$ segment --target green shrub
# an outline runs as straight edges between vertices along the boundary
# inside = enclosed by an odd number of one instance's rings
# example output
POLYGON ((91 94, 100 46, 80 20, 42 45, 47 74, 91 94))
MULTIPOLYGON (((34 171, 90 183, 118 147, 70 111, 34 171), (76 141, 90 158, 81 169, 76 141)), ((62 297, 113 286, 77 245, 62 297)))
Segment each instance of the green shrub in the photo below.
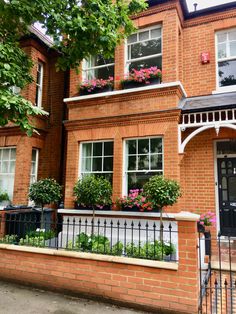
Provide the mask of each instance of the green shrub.
POLYGON ((79 179, 74 188, 74 194, 76 198, 77 203, 78 203, 84 206, 93 207, 93 208, 112 204, 111 198, 112 194, 112 189, 111 185, 109 181, 103 177, 97 177, 93 175, 86 175, 81 179, 79 179))
POLYGON ((12 244, 16 244, 17 243, 17 239, 18 239, 17 235, 5 235, 4 237, 0 238, 0 243, 12 244))
POLYGON ((26 234, 25 238, 21 238, 19 244, 20 245, 30 246, 37 247, 44 247, 46 246, 45 242, 55 237, 56 235, 54 231, 52 230, 45 231, 39 230, 41 231, 30 231, 26 234))
POLYGON ((4 192, 0 191, 0 202, 6 201, 10 201, 10 200, 9 196, 7 192, 4 192))

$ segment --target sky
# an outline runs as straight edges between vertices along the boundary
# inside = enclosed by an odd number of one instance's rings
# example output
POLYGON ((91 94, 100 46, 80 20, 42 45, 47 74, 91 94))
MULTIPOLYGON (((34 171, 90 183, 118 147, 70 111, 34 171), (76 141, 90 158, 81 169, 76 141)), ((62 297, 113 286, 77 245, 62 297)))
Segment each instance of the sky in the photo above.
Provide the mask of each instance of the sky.
POLYGON ((193 5, 194 3, 198 3, 197 9, 203 9, 212 6, 214 6, 226 3, 234 2, 236 0, 225 0, 227 1, 221 0, 187 0, 189 10, 192 11, 194 10, 194 6, 193 5))

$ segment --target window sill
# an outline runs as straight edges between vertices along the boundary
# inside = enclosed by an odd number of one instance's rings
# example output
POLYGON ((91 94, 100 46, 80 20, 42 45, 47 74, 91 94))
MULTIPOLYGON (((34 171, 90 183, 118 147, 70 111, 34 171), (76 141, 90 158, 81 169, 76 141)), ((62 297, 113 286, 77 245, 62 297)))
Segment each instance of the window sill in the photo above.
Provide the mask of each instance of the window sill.
POLYGON ((224 88, 220 88, 213 91, 212 92, 213 96, 215 94, 221 94, 225 93, 236 92, 236 86, 231 86, 233 87, 224 88))
POLYGON ((118 90, 107 92, 95 94, 88 95, 82 96, 77 96, 69 98, 65 98, 64 101, 65 103, 70 102, 82 100, 94 99, 104 97, 119 95, 134 93, 142 91, 153 90, 159 90, 172 87, 180 87, 181 90, 185 98, 187 95, 185 91, 181 82, 179 81, 175 81, 177 82, 164 83, 151 85, 128 89, 118 90))

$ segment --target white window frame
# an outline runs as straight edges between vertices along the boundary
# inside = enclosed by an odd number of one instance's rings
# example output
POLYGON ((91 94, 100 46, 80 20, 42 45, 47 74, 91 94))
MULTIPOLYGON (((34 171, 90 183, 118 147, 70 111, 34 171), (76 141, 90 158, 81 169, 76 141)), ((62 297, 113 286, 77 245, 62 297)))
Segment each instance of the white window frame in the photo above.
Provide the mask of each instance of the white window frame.
MULTIPOLYGON (((142 29, 142 28, 137 30, 137 31, 130 35, 141 33, 140 32, 150 31, 149 32, 150 34, 151 30, 158 28, 160 28, 161 32, 161 36, 155 39, 161 38, 161 53, 154 54, 149 56, 142 57, 133 59, 129 59, 128 52, 128 46, 133 44, 128 44, 128 39, 125 40, 125 74, 128 74, 129 72, 129 67, 130 63, 138 61, 147 60, 152 58, 161 56, 162 58, 163 52, 163 38, 162 25, 159 24, 154 26, 142 29)), ((153 39, 148 39, 149 40, 137 41, 136 43, 132 43, 134 44, 151 40, 153 39)))
MULTIPOLYGON (((16 167, 14 170, 14 173, 6 172, 8 173, 3 173, 2 170, 2 166, 1 164, 0 171, 0 175, 2 175, 10 177, 10 176, 13 177, 13 194, 14 192, 14 187, 15 175, 15 171, 16 167)), ((2 151, 5 150, 10 150, 15 149, 16 154, 17 153, 16 151, 16 147, 14 146, 10 146, 8 147, 0 147, 0 161, 2 164, 2 151)), ((8 162, 14 161, 15 163, 15 168, 16 166, 16 157, 15 155, 15 159, 8 159, 8 162)), ((12 198, 10 197, 14 195, 9 195, 9 191, 4 191, 2 192, 7 192, 10 198, 12 198)))
POLYGON ((37 68, 36 85, 36 92, 37 98, 35 100, 35 105, 40 108, 42 108, 42 101, 43 85, 44 68, 44 64, 40 61, 39 60, 37 64, 37 68), (38 72, 40 73, 39 82, 37 80, 38 76, 38 72), (39 67, 39 65, 41 70, 40 72, 38 71, 39 67), (38 90, 38 94, 37 96, 37 92, 38 90))
MULTIPOLYGON (((133 140, 150 139, 161 139, 162 141, 162 153, 153 154, 156 155, 162 155, 162 170, 149 170, 144 172, 148 173, 149 172, 156 172, 157 174, 160 173, 163 175, 164 175, 164 140, 163 136, 157 136, 159 135, 155 136, 137 137, 128 138, 124 139, 123 142, 123 181, 122 188, 123 196, 129 195, 128 194, 128 183, 127 174, 131 172, 138 173, 136 172, 143 173, 144 171, 145 170, 135 170, 129 171, 127 170, 128 166, 128 162, 126 151, 127 153, 127 144, 126 146, 127 141, 133 140)), ((149 157, 151 155, 150 150, 148 153, 149 157)), ((149 161, 149 169, 150 167, 150 159, 149 161)), ((136 156, 141 154, 139 154, 138 155, 136 150, 136 156)), ((144 154, 142 155, 146 155, 148 154, 144 154)), ((136 149, 137 150, 137 146, 136 149)))
MULTIPOLYGON (((80 147, 79 166, 79 178, 82 178, 82 175, 85 174, 111 174, 113 177, 114 161, 114 140, 110 139, 112 140, 106 140, 90 141, 86 141, 80 142, 80 147), (112 171, 94 171, 86 172, 82 171, 82 167, 83 151, 83 144, 90 144, 90 143, 92 144, 92 148, 91 157, 92 159, 93 149, 93 143, 103 143, 102 155, 100 156, 98 156, 102 158, 102 170, 104 167, 104 157, 112 157, 113 159, 113 167, 112 171), (107 142, 113 142, 113 155, 104 155, 104 143, 107 142)), ((92 163, 91 165, 91 170, 92 168, 92 163)))
POLYGON ((235 32, 236 30, 236 28, 232 28, 234 29, 229 29, 221 31, 217 31, 215 34, 215 50, 216 74, 216 90, 222 92, 227 92, 236 91, 236 83, 235 85, 227 86, 220 86, 219 83, 218 70, 219 72, 218 63, 220 62, 227 61, 236 60, 236 55, 233 57, 229 57, 218 59, 218 35, 220 34, 227 33, 227 37, 226 48, 227 55, 229 55, 229 47, 228 34, 231 32, 235 32))
MULTIPOLYGON (((82 63, 82 80, 85 81, 83 80, 88 80, 88 72, 90 71, 94 71, 94 70, 103 68, 111 66, 115 66, 115 59, 113 63, 106 64, 102 65, 89 67, 87 66, 89 62, 85 59, 84 59, 82 63)), ((89 59, 94 58, 94 56, 90 56, 89 59)), ((93 77, 94 78, 95 78, 94 74, 93 77)))
POLYGON ((32 167, 33 161, 31 157, 31 165, 30 180, 30 184, 34 183, 35 182, 37 182, 38 178, 38 172, 39 156, 39 149, 33 148, 32 151, 32 157, 33 155, 33 151, 36 151, 35 169, 35 173, 33 175, 32 171, 32 167), (33 182, 33 178, 35 178, 35 179, 33 182))

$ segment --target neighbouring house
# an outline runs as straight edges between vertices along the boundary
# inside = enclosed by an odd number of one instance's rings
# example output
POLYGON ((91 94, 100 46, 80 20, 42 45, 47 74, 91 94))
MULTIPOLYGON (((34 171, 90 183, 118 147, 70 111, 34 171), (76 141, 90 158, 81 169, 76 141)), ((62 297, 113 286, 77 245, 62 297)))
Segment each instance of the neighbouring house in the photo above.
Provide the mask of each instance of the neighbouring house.
POLYGON ((180 182, 182 189, 182 196, 176 205, 167 209, 167 212, 186 210, 199 213, 211 211, 217 214, 217 230, 221 230, 223 235, 231 234, 236 235, 236 115, 236 6, 234 2, 191 12, 188 11, 186 1, 170 0, 149 1, 149 8, 133 18, 138 30, 114 51, 114 57, 107 60, 100 56, 92 56, 82 64, 80 74, 73 70, 66 74, 55 71, 57 52, 51 48, 51 42, 33 27, 31 34, 21 40, 22 47, 32 58, 35 64, 33 71, 35 81, 22 93, 34 103, 49 112, 49 117, 37 117, 37 127, 40 134, 29 138, 13 126, 0 129, 0 188, 8 192, 14 204, 26 204, 29 185, 38 178, 53 177, 65 186, 64 203, 66 209, 74 209, 73 187, 79 176, 89 173, 104 175, 113 183, 113 200, 128 193, 129 189, 142 186, 151 175, 163 174, 180 182), (154 66, 162 70, 161 82, 155 82, 122 88, 120 81, 132 70, 149 69, 154 66), (78 86, 81 81, 95 79, 108 79, 114 76, 114 90, 96 94, 90 91, 87 95, 79 95, 78 86))

